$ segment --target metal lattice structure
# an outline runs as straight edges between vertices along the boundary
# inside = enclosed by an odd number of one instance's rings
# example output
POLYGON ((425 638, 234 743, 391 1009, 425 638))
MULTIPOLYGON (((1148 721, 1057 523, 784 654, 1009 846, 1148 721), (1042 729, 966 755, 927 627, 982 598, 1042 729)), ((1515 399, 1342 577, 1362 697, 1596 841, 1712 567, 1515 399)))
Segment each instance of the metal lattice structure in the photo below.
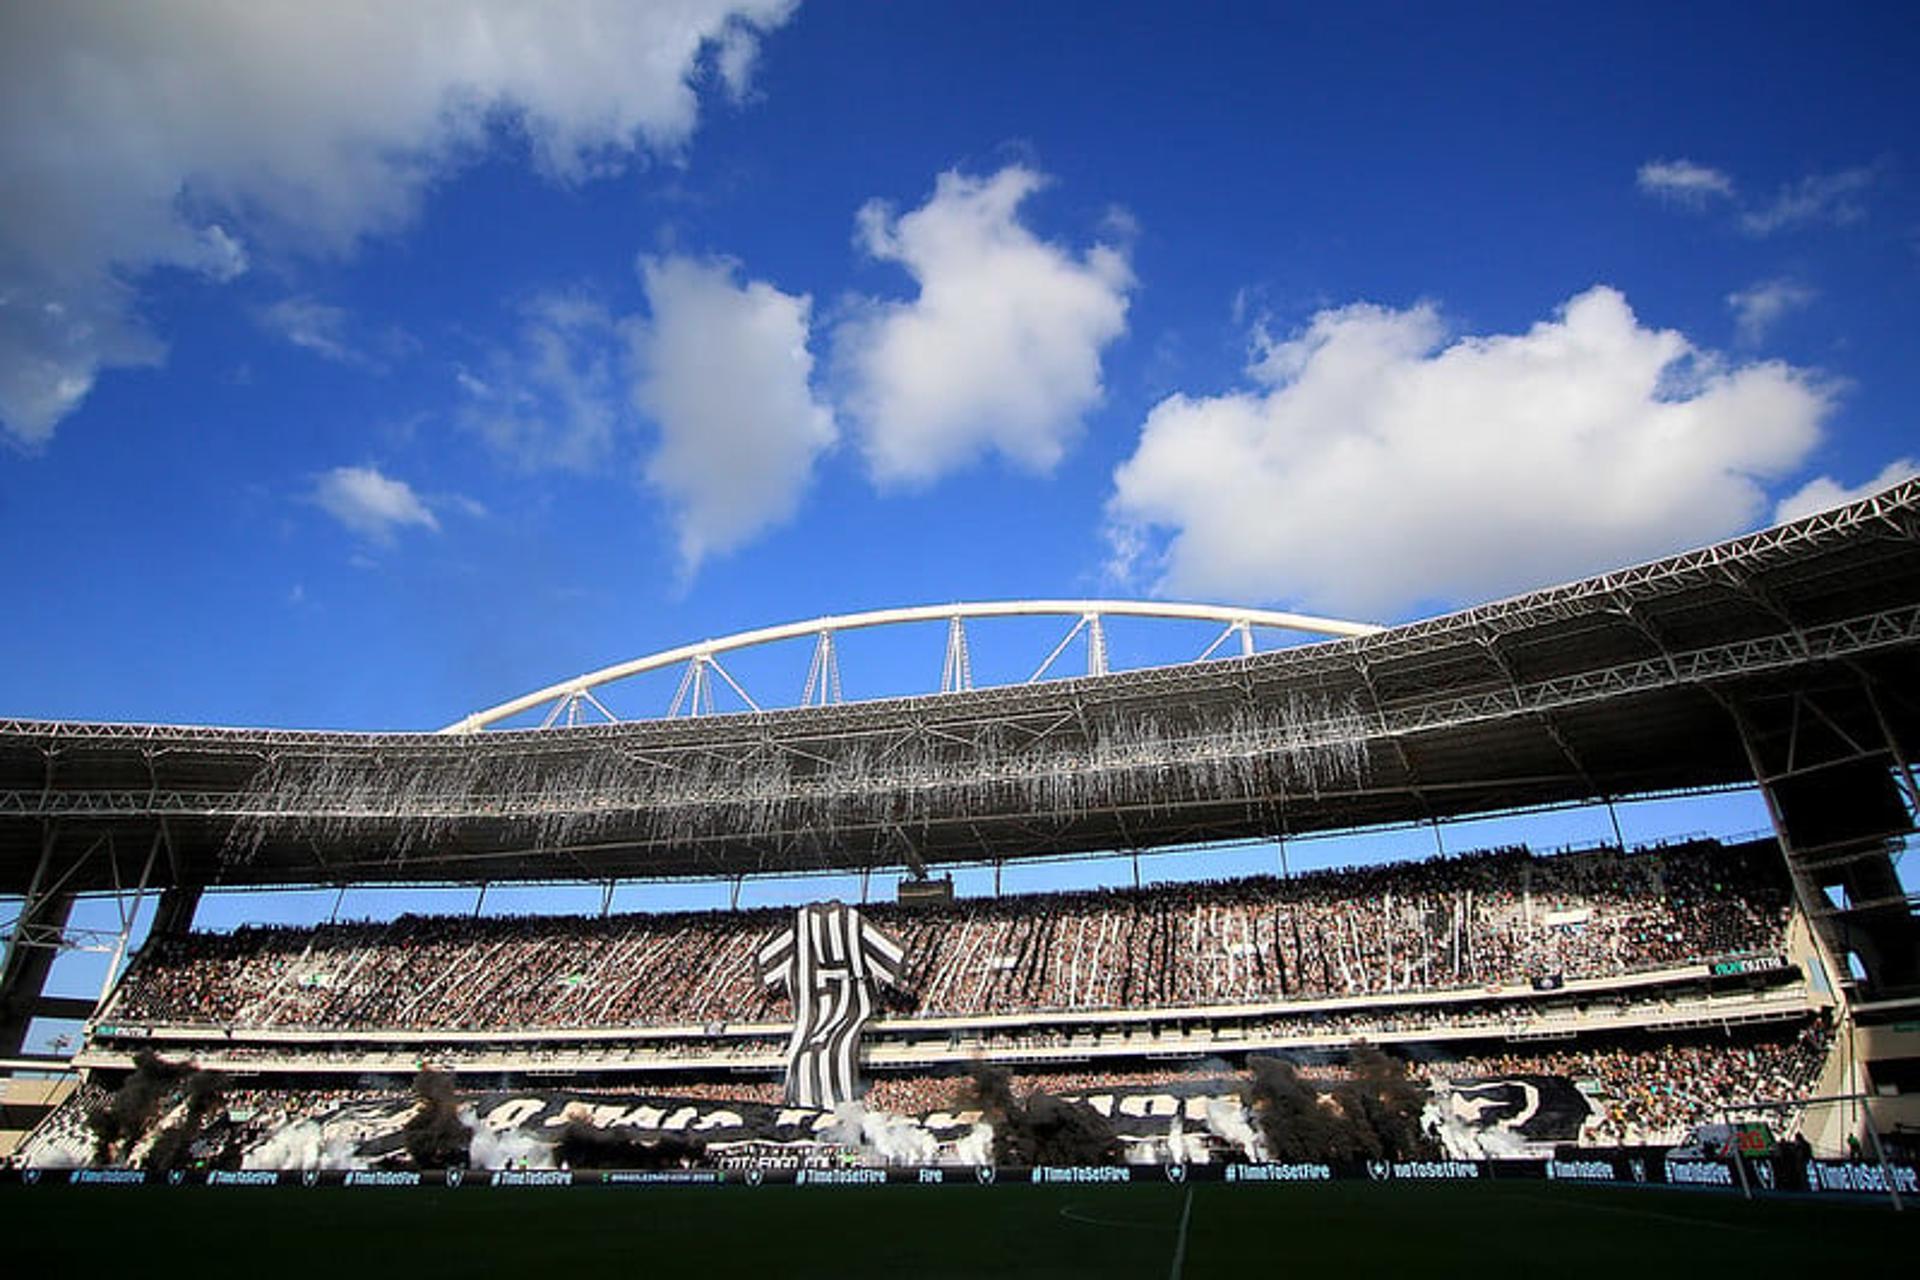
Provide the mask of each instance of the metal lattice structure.
POLYGON ((1195 661, 1206 661, 1232 640, 1243 657, 1255 653, 1255 628, 1338 637, 1373 636, 1384 627, 1286 612, 1189 603, 1111 600, 1033 600, 971 603, 887 609, 817 618, 685 645, 583 674, 468 716, 441 731, 452 735, 490 729, 520 714, 543 707, 547 710, 539 727, 578 726, 583 713, 609 723, 620 720, 596 694, 607 686, 650 672, 679 666, 683 672, 666 716, 711 714, 715 710, 714 685, 719 680, 752 712, 766 709, 720 661, 722 655, 809 637, 814 646, 799 706, 830 705, 843 702, 836 639, 842 632, 945 622, 947 635, 939 692, 951 693, 974 688, 967 625, 968 620, 1069 617, 1073 623, 1025 683, 1043 680, 1077 638, 1085 638, 1086 674, 1096 676, 1110 672, 1105 621, 1116 616, 1215 623, 1223 628, 1195 661))
MULTIPOLYGON (((621 667, 581 677, 460 722, 452 733, 352 733, 0 721, 0 893, 102 890, 135 881, 149 856, 155 884, 259 884, 606 879, 913 865, 1290 835, 1754 782, 1753 729, 1782 701, 1866 687, 1875 719, 1854 736, 1903 777, 1920 733, 1920 480, 1910 480, 1854 504, 1694 552, 1384 631, 1355 626, 1340 639, 1157 668, 1086 675, 993 689, 971 689, 964 621, 952 605, 908 612, 950 627, 942 694, 840 703, 832 639, 848 618, 776 628, 816 639, 815 663, 800 707, 571 727, 563 710, 548 729, 475 732, 485 723, 533 706, 578 708, 621 667)), ((704 669, 731 638, 641 660, 704 669)), ((1078 611, 1087 627, 1126 602, 1038 602, 1078 611)), ((1219 610, 1225 642, 1248 611, 1219 610)))

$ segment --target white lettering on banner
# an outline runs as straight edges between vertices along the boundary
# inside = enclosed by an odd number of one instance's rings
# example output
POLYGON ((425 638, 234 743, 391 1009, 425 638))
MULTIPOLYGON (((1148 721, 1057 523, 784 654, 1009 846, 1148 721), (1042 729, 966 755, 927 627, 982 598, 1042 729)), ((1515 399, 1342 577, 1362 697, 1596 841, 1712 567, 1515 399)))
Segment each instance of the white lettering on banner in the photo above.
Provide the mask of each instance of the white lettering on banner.
MULTIPOLYGON (((1860 1163, 1824 1164, 1810 1166, 1814 1190, 1871 1192, 1886 1193, 1888 1189, 1887 1179, 1879 1165, 1860 1163)), ((1888 1165, 1895 1187, 1904 1194, 1920 1195, 1920 1177, 1911 1165, 1888 1165)))
POLYGON ((70 1177, 70 1185, 108 1185, 143 1184, 147 1181, 144 1171, 134 1170, 106 1169, 104 1170, 75 1170, 70 1177))
POLYGON ((496 1187, 535 1187, 572 1185, 572 1172, 564 1170, 502 1170, 492 1173, 488 1185, 496 1187))
POLYGON ((537 1115, 547 1107, 547 1101, 542 1098, 516 1098, 502 1103, 492 1109, 485 1118, 486 1125, 495 1131, 517 1128, 537 1115))
POLYGON ((1043 1166, 1032 1169, 1030 1181, 1035 1184, 1056 1183, 1085 1183, 1130 1182, 1132 1170, 1124 1166, 1084 1166, 1050 1167, 1043 1166))
POLYGON ((920 1168, 918 1172, 918 1182, 922 1184, 943 1184, 945 1180, 944 1170, 937 1168, 920 1168))
POLYGON ((347 1172, 343 1185, 378 1187, 417 1186, 422 1184, 421 1173, 414 1171, 361 1170, 347 1172))
POLYGON ((1548 1160, 1546 1167, 1547 1177, 1551 1179, 1572 1180, 1610 1181, 1615 1180, 1615 1170, 1610 1163, 1602 1161, 1572 1161, 1548 1160))
POLYGON ((1669 1160, 1666 1165, 1667 1181, 1674 1184, 1691 1185, 1733 1186, 1733 1172, 1728 1166, 1720 1164, 1669 1160))
POLYGON ((207 1186, 271 1186, 278 1184, 278 1172, 271 1170, 216 1171, 208 1172, 206 1182, 207 1186))
POLYGON ((1235 1164, 1226 1166, 1225 1179, 1230 1182, 1264 1182, 1329 1181, 1334 1176, 1331 1167, 1324 1164, 1235 1164))
MULTIPOLYGON (((602 1176, 605 1183, 612 1184, 718 1184, 724 1182, 724 1174, 718 1170, 672 1170, 609 1171, 602 1176)), ((761 1171, 756 1168, 749 1171, 749 1182, 757 1182, 761 1171)))
POLYGON ((849 1169, 802 1169, 796 1174, 795 1185, 827 1186, 884 1184, 887 1180, 884 1169, 868 1168, 849 1169))
POLYGON ((1469 1161, 1415 1161, 1392 1164, 1392 1176, 1397 1179, 1426 1180, 1462 1179, 1477 1179, 1481 1172, 1478 1165, 1469 1161))

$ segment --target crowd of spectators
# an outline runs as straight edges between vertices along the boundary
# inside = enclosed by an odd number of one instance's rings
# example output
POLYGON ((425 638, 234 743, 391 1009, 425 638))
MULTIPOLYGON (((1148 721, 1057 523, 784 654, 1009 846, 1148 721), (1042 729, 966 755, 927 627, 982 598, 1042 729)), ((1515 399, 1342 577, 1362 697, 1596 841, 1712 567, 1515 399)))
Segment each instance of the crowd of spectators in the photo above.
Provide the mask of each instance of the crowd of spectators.
POLYGON ((1791 1034, 1776 1034, 1751 1040, 1677 1040, 1646 1049, 1586 1049, 1543 1053, 1478 1056, 1417 1067, 1431 1079, 1470 1080, 1517 1074, 1559 1075, 1584 1085, 1602 1111, 1582 1137, 1594 1145, 1676 1144, 1685 1141, 1695 1126, 1729 1119, 1725 1109, 1760 1100, 1799 1098, 1811 1093, 1832 1042, 1825 1024, 1812 1023, 1791 1034))
POLYGON ((18 1164, 61 1167, 85 1162, 94 1150, 95 1139, 88 1120, 109 1097, 108 1091, 96 1083, 83 1083, 77 1087, 41 1121, 12 1157, 18 1164))
MULTIPOLYGON (((1181 1007, 1403 993, 1615 975, 1779 946, 1790 898, 1776 858, 1707 841, 1653 850, 1536 856, 1521 848, 1308 875, 955 901, 941 906, 874 905, 864 911, 905 946, 902 987, 884 996, 888 1013, 909 1016, 1181 1007)), ((786 999, 759 983, 754 956, 761 943, 792 920, 786 910, 622 915, 598 918, 405 916, 391 922, 262 927, 153 939, 122 985, 109 1016, 122 1022, 311 1029, 428 1028, 483 1030, 746 1023, 781 1019, 786 999)))
MULTIPOLYGON (((1468 1082, 1523 1076, 1558 1076, 1570 1080, 1593 1100, 1598 1113, 1581 1134, 1581 1143, 1594 1146, 1676 1145, 1687 1141, 1697 1126, 1746 1116, 1743 1106, 1756 1101, 1801 1098, 1812 1093, 1832 1041, 1824 1022, 1737 1036, 1716 1032, 1651 1044, 1471 1056, 1410 1063, 1411 1075, 1426 1082, 1468 1082)), ((1199 1068, 1163 1067, 1023 1071, 1010 1077, 1015 1093, 1045 1092, 1071 1099, 1112 1091, 1196 1088, 1226 1094, 1240 1094, 1249 1080, 1245 1072, 1221 1063, 1199 1068)), ((866 1097, 870 1107, 911 1115, 965 1107, 968 1095, 964 1076, 878 1077, 866 1097)), ((1338 1060, 1295 1063, 1299 1076, 1329 1086, 1349 1079, 1348 1067, 1338 1060)), ((1782 1126, 1793 1117, 1753 1112, 1782 1126)))
MULTIPOLYGON (((1783 1135, 1791 1129, 1793 1116, 1742 1110, 1755 1100, 1804 1098, 1814 1090, 1832 1040, 1824 1021, 1738 1033, 1702 1032, 1654 1041, 1411 1061, 1412 1077, 1435 1086, 1531 1076, 1565 1077, 1591 1099, 1597 1112, 1579 1137, 1588 1146, 1676 1145, 1687 1141, 1697 1126, 1751 1116, 1772 1120, 1783 1135)), ((1169 1090, 1242 1095, 1250 1079, 1244 1066, 1214 1063, 1022 1069, 1008 1082, 1018 1096, 1041 1092, 1072 1099, 1108 1092, 1169 1090)), ((226 1085, 219 1096, 225 1119, 260 1140, 292 1124, 354 1104, 405 1105, 414 1095, 397 1079, 390 1083, 288 1088, 226 1085)), ((907 1116, 966 1112, 973 1104, 973 1084, 967 1072, 952 1070, 939 1073, 883 1074, 871 1081, 864 1102, 871 1109, 907 1116)), ((781 1104, 783 1087, 777 1079, 712 1077, 702 1080, 581 1086, 582 1095, 781 1104)), ((90 1084, 74 1094, 41 1126, 21 1155, 28 1163, 63 1164, 85 1160, 93 1147, 87 1117, 104 1103, 107 1091, 90 1084)), ((1301 1077, 1327 1086, 1349 1079, 1349 1067, 1337 1056, 1295 1062, 1301 1077)), ((513 1089, 503 1083, 462 1083, 462 1095, 513 1089)), ((527 1082, 521 1090, 568 1092, 568 1086, 527 1082)))

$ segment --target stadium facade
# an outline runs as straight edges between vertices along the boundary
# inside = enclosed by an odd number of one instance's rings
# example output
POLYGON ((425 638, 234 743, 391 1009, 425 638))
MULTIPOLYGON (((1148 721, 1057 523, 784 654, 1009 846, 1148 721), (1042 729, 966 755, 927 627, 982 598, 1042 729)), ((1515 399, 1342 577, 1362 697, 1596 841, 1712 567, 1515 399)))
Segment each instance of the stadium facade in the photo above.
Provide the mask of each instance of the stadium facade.
MULTIPOLYGON (((1718 1072, 1717 1043, 1776 1066, 1721 1100, 1752 1102, 1771 1079, 1810 1093, 1877 1096, 1794 1124, 1836 1150, 1864 1129, 1920 1129, 1911 1101, 1920 1057, 1920 931, 1894 866, 1920 807, 1920 478, 1845 506, 1720 545, 1409 625, 1175 666, 975 690, 956 677, 940 695, 640 722, 572 724, 606 672, 550 687, 548 728, 486 731, 484 712, 443 733, 352 733, 0 721, 0 890, 23 903, 6 941, 0 1047, 15 1067, 32 1017, 87 1017, 76 1059, 97 1100, 150 1049, 240 1078, 272 1104, 433 1063, 457 1079, 551 1085, 607 1117, 613 1095, 748 1100, 783 1069, 792 1010, 754 994, 752 958, 778 923, 755 913, 508 925, 430 921, 218 939, 189 932, 200 895, 213 887, 695 878, 946 865, 1292 836, 1758 784, 1773 816, 1774 839, 1754 845, 1591 851, 1554 860, 1511 850, 1360 875, 1117 896, 880 908, 920 986, 874 1020, 864 1062, 918 1116, 915 1131, 867 1141, 961 1150, 970 1134, 926 1081, 985 1059, 1103 1104, 1128 1137, 1178 1157, 1180 1117, 1229 1147, 1237 1120, 1211 1112, 1199 1062, 1239 1071, 1267 1051, 1332 1062, 1360 1041, 1467 1062, 1435 1096, 1458 1117, 1485 1113, 1500 1086, 1561 1098, 1578 1136, 1663 1124, 1592 1084, 1672 1046, 1718 1072), (146 948, 98 1007, 41 992, 77 894, 152 892, 162 903, 146 948), (1585 1053, 1580 1099, 1547 1087, 1585 1053), (493 970, 525 981, 487 988, 493 970)), ((714 650, 695 645, 685 655, 695 708, 714 650)), ((1520 1138, 1464 1124, 1449 1139, 1494 1144, 1520 1138)), ((632 1106, 659 1126, 679 1112, 650 1102, 632 1106)))

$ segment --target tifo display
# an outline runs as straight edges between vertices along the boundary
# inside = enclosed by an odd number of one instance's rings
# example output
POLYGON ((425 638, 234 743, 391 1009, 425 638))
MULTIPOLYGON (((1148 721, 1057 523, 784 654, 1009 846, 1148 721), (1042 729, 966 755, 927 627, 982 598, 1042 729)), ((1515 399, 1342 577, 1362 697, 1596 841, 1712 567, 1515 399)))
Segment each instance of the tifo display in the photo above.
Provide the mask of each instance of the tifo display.
MULTIPOLYGON (((969 900, 931 907, 876 905, 861 910, 904 949, 899 992, 881 1000, 896 1017, 1164 1008, 1470 989, 1548 979, 1603 978, 1780 947, 1790 893, 1771 842, 1729 847, 1703 842, 1629 853, 1606 851, 1543 857, 1518 849, 1299 876, 969 900)), ((256 928, 159 940, 128 977, 108 1011, 108 1021, 315 1029, 414 1027, 479 1030, 760 1022, 778 1014, 785 999, 762 986, 754 957, 763 943, 792 922, 788 910, 581 917, 406 917, 383 923, 256 928)))
POLYGON ((1540 854, 1517 848, 1306 875, 903 905, 584 917, 436 917, 155 937, 126 975, 78 1060, 95 1072, 23 1149, 27 1165, 216 1171, 547 1170, 799 1170, 1240 1165, 1540 1161, 1688 1147, 1703 1129, 1737 1116, 1796 1141, 1791 1119, 1754 1104, 1808 1094, 1827 1066, 1832 1040, 1775 847, 1701 840, 1659 848, 1540 854))

